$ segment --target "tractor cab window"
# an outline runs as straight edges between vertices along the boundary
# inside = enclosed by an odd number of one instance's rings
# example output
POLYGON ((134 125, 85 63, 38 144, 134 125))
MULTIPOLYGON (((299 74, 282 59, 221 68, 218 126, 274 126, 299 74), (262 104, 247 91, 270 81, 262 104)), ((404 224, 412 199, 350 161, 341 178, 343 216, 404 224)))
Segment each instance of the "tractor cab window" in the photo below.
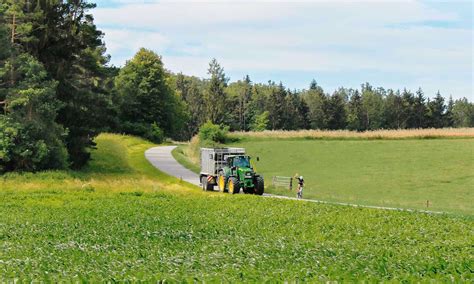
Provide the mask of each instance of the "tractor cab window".
POLYGON ((234 157, 233 162, 233 166, 244 168, 244 167, 249 168, 251 167, 250 162, 248 157, 240 156, 236 156, 238 157, 234 157))

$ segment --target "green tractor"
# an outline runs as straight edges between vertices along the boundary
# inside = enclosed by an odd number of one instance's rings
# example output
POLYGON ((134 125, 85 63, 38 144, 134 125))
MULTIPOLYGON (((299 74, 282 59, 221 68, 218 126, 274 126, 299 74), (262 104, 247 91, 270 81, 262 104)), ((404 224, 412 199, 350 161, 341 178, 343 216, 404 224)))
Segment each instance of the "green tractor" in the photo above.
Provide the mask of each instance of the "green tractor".
POLYGON ((231 155, 226 157, 226 161, 224 166, 218 170, 217 183, 219 190, 223 192, 229 192, 233 194, 239 193, 241 188, 245 194, 253 194, 262 195, 264 192, 264 181, 263 177, 257 174, 252 166, 250 157, 246 155, 231 155))

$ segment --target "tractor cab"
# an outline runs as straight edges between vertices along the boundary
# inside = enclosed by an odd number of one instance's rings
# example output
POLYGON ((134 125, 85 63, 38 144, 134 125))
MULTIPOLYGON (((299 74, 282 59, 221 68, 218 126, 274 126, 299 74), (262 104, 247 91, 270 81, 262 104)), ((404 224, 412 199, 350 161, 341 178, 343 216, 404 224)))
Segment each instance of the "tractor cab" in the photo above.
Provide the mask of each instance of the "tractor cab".
POLYGON ((245 155, 240 155, 236 156, 231 156, 227 157, 227 165, 233 169, 241 168, 253 170, 250 161, 250 157, 245 155))

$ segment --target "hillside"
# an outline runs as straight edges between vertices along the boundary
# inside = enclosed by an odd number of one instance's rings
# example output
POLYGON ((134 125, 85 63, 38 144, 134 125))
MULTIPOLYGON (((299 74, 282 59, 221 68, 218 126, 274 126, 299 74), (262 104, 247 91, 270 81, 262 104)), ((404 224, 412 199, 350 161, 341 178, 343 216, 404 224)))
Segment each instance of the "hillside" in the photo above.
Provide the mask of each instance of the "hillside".
POLYGON ((146 162, 143 152, 153 145, 141 139, 125 136, 104 134, 97 137, 98 149, 94 151, 91 165, 83 172, 47 172, 32 174, 5 174, 1 180, 0 229, 0 280, 5 281, 14 279, 55 281, 62 280, 84 281, 156 280, 181 281, 239 281, 260 282, 271 280, 326 281, 330 280, 349 281, 366 279, 370 281, 403 280, 472 281, 472 258, 471 254, 473 219, 467 217, 366 209, 272 199, 245 195, 233 196, 216 193, 206 193, 161 174, 146 162))

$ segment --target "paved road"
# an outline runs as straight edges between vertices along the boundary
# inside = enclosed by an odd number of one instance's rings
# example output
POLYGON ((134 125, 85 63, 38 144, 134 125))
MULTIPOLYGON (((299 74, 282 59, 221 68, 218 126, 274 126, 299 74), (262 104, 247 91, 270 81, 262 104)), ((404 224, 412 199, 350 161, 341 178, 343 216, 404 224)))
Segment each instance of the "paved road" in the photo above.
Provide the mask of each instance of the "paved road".
POLYGON ((145 152, 145 156, 149 161, 150 163, 161 171, 171 176, 174 176, 195 185, 200 186, 199 176, 193 172, 187 169, 176 161, 172 156, 171 151, 177 146, 161 146, 157 147, 151 148, 145 152))
MULTIPOLYGON (((145 153, 145 156, 151 164, 161 171, 169 175, 174 176, 192 184, 200 187, 199 175, 187 169, 176 161, 172 156, 171 151, 178 146, 161 146, 148 149, 145 153)), ((444 212, 421 210, 416 210, 399 208, 364 205, 336 202, 332 202, 310 199, 299 199, 291 197, 272 195, 274 194, 265 194, 263 196, 273 198, 288 199, 300 201, 328 204, 333 204, 345 206, 358 207, 370 208, 388 210, 417 212, 432 213, 439 214, 444 212)))

